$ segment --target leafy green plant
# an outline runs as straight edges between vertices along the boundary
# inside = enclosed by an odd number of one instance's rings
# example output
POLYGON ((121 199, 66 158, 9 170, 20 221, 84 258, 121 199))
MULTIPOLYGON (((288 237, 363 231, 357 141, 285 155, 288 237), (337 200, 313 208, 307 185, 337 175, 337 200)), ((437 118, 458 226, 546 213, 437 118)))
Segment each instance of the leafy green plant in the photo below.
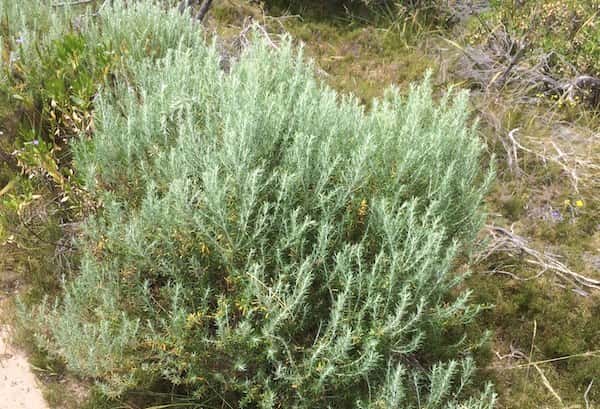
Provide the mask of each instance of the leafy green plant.
MULTIPOLYGON (((38 66, 40 58, 32 52, 34 43, 41 47, 45 45, 44 41, 37 42, 37 30, 43 31, 47 38, 52 39, 57 32, 55 25, 50 29, 49 24, 58 22, 58 15, 45 13, 47 9, 41 4, 34 5, 30 0, 19 3, 0 1, 2 19, 0 25, 0 210, 0 256, 15 264, 8 269, 30 272, 26 266, 35 265, 39 259, 53 253, 47 249, 56 236, 57 221, 54 217, 57 210, 53 202, 45 203, 41 200, 42 195, 54 195, 45 176, 51 173, 58 177, 56 164, 50 153, 53 147, 39 137, 42 103, 41 98, 34 97, 40 88, 24 70, 25 65, 38 66), (36 256, 24 256, 24 249, 35 249, 36 256), (51 172, 44 172, 44 178, 35 177, 43 166, 51 172)), ((39 284, 49 276, 46 269, 41 269, 35 274, 23 274, 23 281, 35 281, 39 284)), ((40 293, 48 288, 40 284, 40 293)), ((46 258, 45 264, 49 266, 53 263, 46 258)), ((62 31, 63 25, 58 25, 62 31)))
POLYGON ((37 59, 17 63, 9 69, 9 79, 3 92, 15 99, 15 111, 20 112, 20 123, 15 140, 16 158, 25 173, 31 176, 42 174, 49 177, 67 197, 74 188, 70 180, 72 173, 69 166, 70 156, 68 149, 68 141, 74 137, 90 136, 92 129, 92 99, 100 84, 105 81, 110 71, 113 55, 108 49, 101 44, 94 46, 89 45, 81 34, 67 32, 64 36, 51 42, 47 45, 37 46, 37 59))
POLYGON ((19 282, 26 286, 26 300, 38 303, 44 295, 56 293, 60 288, 60 277, 72 260, 64 256, 72 250, 66 226, 73 222, 86 202, 72 169, 69 142, 74 137, 89 136, 92 130, 92 98, 106 76, 113 58, 103 48, 90 46, 86 38, 64 22, 69 15, 56 13, 47 5, 24 1, 15 9, 12 2, 0 1, 3 18, 0 32, 2 51, 0 60, 2 80, 0 84, 0 151, 2 158, 0 168, 0 258, 7 262, 6 269, 19 272, 19 282))
MULTIPOLYGON (((3 170, 3 187, 11 180, 10 195, 7 189, 0 199, 4 215, 2 232, 19 230, 18 209, 24 209, 42 196, 48 207, 54 207, 56 201, 64 210, 62 217, 70 220, 84 207, 90 205, 73 171, 69 143, 71 139, 90 137, 93 132, 93 99, 100 87, 123 69, 122 59, 161 55, 160 45, 152 38, 159 34, 163 45, 172 46, 186 39, 186 33, 168 32, 169 26, 134 37, 138 43, 132 43, 130 34, 123 30, 115 30, 120 21, 107 21, 100 25, 89 25, 88 15, 77 15, 71 7, 58 8, 31 0, 26 0, 17 7, 10 1, 0 1, 0 9, 4 17, 0 30, 0 54, 2 81, 0 85, 1 105, 11 108, 0 113, 1 125, 0 149, 4 169, 10 159, 10 168, 3 170)), ((136 15, 150 27, 164 11, 157 8, 154 14, 136 15)))
MULTIPOLYGON (((139 52, 124 59, 128 77, 120 77, 96 99, 95 137, 74 144, 74 166, 86 189, 104 209, 86 220, 80 240, 81 261, 78 272, 66 281, 63 296, 55 303, 46 303, 27 316, 41 345, 64 360, 74 372, 99 380, 107 394, 117 395, 132 388, 149 388, 157 382, 168 382, 203 404, 215 406, 223 402, 238 407, 351 407, 378 408, 404 406, 490 408, 495 397, 488 387, 479 398, 470 398, 465 393, 474 369, 469 344, 460 331, 481 309, 469 302, 469 292, 452 297, 463 275, 453 273, 457 255, 469 246, 484 219, 479 209, 492 175, 481 171, 482 145, 468 123, 467 95, 453 92, 434 104, 429 83, 414 88, 406 99, 393 89, 367 113, 357 100, 318 85, 311 70, 286 38, 276 50, 258 37, 226 74, 220 68, 220 58, 215 45, 205 45, 199 33, 172 43, 170 30, 153 38, 160 47, 160 57, 139 52), (444 357, 435 351, 446 348, 444 357)), ((107 8, 102 13, 106 25, 119 21, 131 43, 141 44, 154 26, 134 24, 160 12, 160 27, 177 28, 178 35, 191 31, 188 20, 145 3, 132 8, 107 8)))

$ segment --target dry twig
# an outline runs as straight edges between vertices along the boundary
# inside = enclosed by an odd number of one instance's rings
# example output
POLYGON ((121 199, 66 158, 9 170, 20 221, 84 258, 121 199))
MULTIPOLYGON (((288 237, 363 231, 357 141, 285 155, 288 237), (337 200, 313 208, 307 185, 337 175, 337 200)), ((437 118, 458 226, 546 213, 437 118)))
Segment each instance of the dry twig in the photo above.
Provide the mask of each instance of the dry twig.
POLYGON ((600 280, 593 279, 582 275, 571 270, 564 264, 558 260, 557 256, 549 253, 543 253, 531 247, 525 238, 517 235, 513 232, 498 226, 486 226, 491 239, 488 248, 477 256, 477 260, 482 261, 487 259, 496 254, 501 254, 520 259, 524 262, 541 270, 533 277, 520 277, 513 273, 495 269, 490 272, 508 275, 517 280, 522 281, 527 281, 538 278, 547 272, 551 272, 563 281, 571 284, 576 292, 580 294, 588 294, 582 289, 595 290, 600 290, 600 280))
POLYGON ((565 151, 565 147, 560 147, 556 142, 552 141, 549 144, 554 152, 548 152, 548 143, 541 139, 529 138, 527 139, 529 147, 520 142, 517 135, 521 128, 516 128, 509 131, 506 139, 501 137, 500 140, 507 154, 509 169, 517 176, 524 174, 519 165, 519 150, 531 155, 544 164, 553 163, 559 166, 569 178, 573 189, 577 194, 582 180, 586 181, 592 188, 600 182, 596 178, 600 171, 600 164, 584 156, 577 153, 572 148, 570 152, 565 151))
POLYGON ((590 106, 598 106, 600 102, 600 78, 582 74, 566 58, 555 52, 546 52, 540 49, 529 50, 528 33, 520 38, 514 38, 509 34, 504 26, 500 25, 494 29, 489 29, 487 40, 475 46, 463 47, 457 46, 462 52, 463 57, 459 67, 459 72, 462 77, 469 79, 483 90, 498 89, 508 87, 515 90, 525 99, 533 92, 548 95, 559 95, 569 101, 574 101, 579 97, 586 99, 590 106), (553 68, 558 65, 567 71, 557 74, 553 68))
POLYGON ((543 384, 559 402, 562 406, 562 400, 561 398, 552 386, 547 378, 544 373, 537 364, 532 364, 533 367, 537 370, 540 375, 543 384))
POLYGON ((88 4, 97 1, 95 0, 77 0, 77 1, 52 4, 52 7, 68 7, 80 5, 84 4, 88 4))
POLYGON ((591 408, 590 403, 588 397, 588 395, 590 391, 593 384, 593 380, 591 380, 584 394, 584 400, 586 405, 586 409, 590 409, 591 408))

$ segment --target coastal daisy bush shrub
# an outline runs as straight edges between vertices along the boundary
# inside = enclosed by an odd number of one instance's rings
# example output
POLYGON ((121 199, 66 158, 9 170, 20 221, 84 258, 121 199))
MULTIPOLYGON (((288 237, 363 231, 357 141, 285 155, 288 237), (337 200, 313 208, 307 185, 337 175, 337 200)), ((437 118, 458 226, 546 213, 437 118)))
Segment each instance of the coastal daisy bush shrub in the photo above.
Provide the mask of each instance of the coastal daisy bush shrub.
POLYGON ((480 389, 471 383, 475 368, 470 354, 479 340, 462 335, 481 307, 471 303, 461 283, 465 273, 457 272, 458 258, 467 251, 483 221, 481 205, 493 173, 482 166, 483 146, 469 122, 466 94, 452 91, 435 103, 428 79, 404 96, 392 89, 367 112, 355 97, 338 94, 315 80, 312 67, 286 37, 275 49, 257 35, 226 72, 221 68, 218 47, 203 37, 188 19, 144 1, 128 8, 117 2, 103 8, 86 38, 126 44, 119 71, 94 98, 94 134, 71 144, 75 174, 98 209, 84 219, 77 242, 79 266, 65 276, 62 295, 22 314, 31 325, 38 343, 79 375, 97 380, 106 394, 113 396, 166 384, 205 407, 266 408, 492 408, 495 398, 490 386, 480 389), (149 43, 152 52, 140 52, 149 43))

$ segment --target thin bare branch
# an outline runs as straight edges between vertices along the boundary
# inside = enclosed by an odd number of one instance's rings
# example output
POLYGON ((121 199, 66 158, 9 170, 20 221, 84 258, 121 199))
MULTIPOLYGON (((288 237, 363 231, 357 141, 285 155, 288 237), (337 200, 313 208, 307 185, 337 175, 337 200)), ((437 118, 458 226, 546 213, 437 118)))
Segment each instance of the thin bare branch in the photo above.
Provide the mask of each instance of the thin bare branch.
MULTIPOLYGON (((600 280, 593 279, 582 275, 571 270, 566 265, 559 261, 555 255, 541 252, 531 247, 526 239, 517 235, 513 232, 498 226, 487 226, 488 233, 491 238, 490 242, 486 250, 480 253, 477 258, 478 261, 486 260, 495 254, 503 254, 514 258, 518 258, 529 265, 540 269, 539 273, 532 277, 519 277, 513 273, 508 274, 522 281, 532 280, 538 278, 546 272, 551 272, 555 275, 562 281, 570 284, 581 293, 583 288, 596 290, 600 290, 600 280)), ((493 273, 498 271, 492 270, 493 273)))
POLYGON ((584 400, 586 405, 586 409, 590 409, 591 408, 590 403, 588 397, 588 395, 592 387, 594 381, 592 380, 591 380, 584 394, 584 400))
POLYGON ((52 7, 67 7, 81 5, 91 3, 96 1, 98 0, 77 0, 79 1, 67 2, 52 4, 52 7))
POLYGON ((570 355, 564 356, 532 362, 529 362, 525 364, 521 364, 508 367, 505 367, 491 366, 486 369, 501 370, 507 370, 524 369, 536 365, 555 362, 578 358, 595 357, 600 357, 600 350, 595 350, 593 351, 589 351, 577 354, 570 355))
POLYGON ((552 386, 542 370, 540 369, 538 365, 534 364, 532 364, 539 374, 542 379, 543 384, 559 402, 562 406, 562 400, 561 398, 552 386))
POLYGON ((197 22, 201 23, 207 15, 210 8, 212 6, 213 0, 204 0, 198 12, 195 16, 194 18, 197 22))

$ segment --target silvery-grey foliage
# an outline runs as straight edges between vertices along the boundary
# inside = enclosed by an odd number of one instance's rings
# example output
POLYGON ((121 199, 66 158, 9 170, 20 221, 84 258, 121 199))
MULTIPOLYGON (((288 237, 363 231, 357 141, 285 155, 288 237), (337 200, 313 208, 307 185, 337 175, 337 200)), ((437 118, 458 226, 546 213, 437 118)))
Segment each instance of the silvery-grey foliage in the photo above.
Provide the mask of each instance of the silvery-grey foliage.
POLYGON ((450 296, 463 277, 453 272, 457 255, 471 243, 482 222, 481 204, 492 175, 481 168, 482 144, 468 121, 467 94, 451 92, 435 103, 428 79, 404 96, 393 88, 367 111, 355 97, 340 95, 315 80, 312 68, 286 37, 276 50, 257 37, 226 73, 220 69, 217 47, 206 43, 187 18, 174 11, 168 14, 148 1, 129 6, 105 7, 85 33, 89 41, 112 41, 127 50, 122 59, 123 70, 97 96, 94 137, 73 146, 76 171, 101 210, 87 219, 78 245, 81 255, 79 270, 64 282, 64 297, 37 310, 40 342, 81 375, 97 379, 111 395, 166 379, 202 402, 218 399, 234 407, 267 408, 492 408, 495 394, 488 387, 480 397, 462 396, 474 370, 467 345, 459 339, 453 348, 455 359, 445 359, 434 352, 446 346, 445 331, 470 322, 480 309, 469 302, 469 294, 450 296))

